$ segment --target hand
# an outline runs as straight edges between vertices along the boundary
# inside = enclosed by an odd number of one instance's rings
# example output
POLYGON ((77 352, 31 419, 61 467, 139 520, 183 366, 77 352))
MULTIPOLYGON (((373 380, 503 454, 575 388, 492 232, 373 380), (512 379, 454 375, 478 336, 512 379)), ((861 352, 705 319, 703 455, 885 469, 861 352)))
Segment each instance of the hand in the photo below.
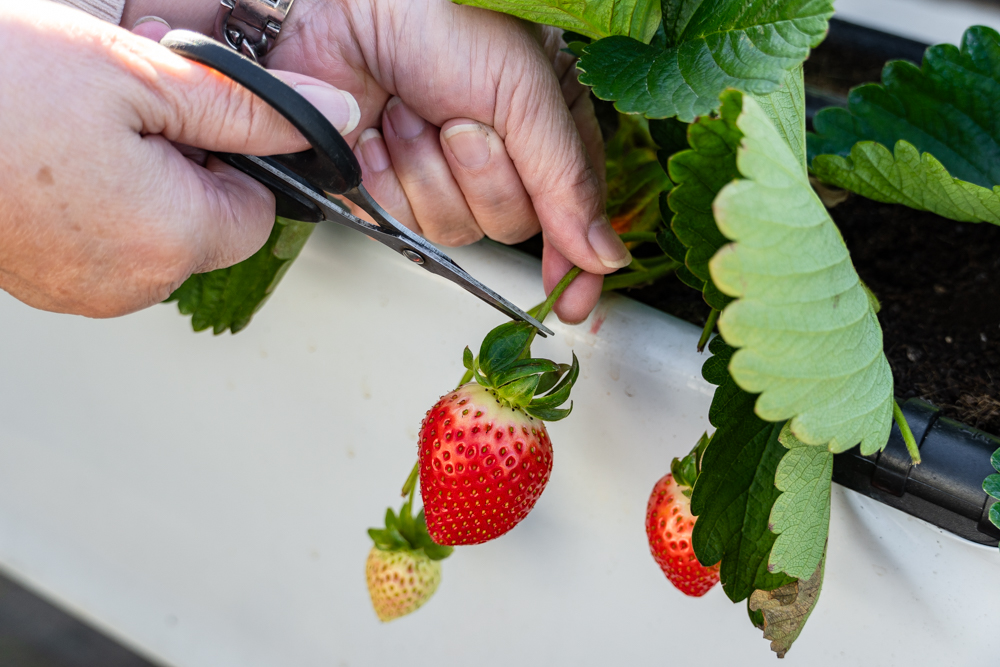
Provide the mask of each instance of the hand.
MULTIPOLYGON (((147 40, 55 3, 0 0, 0 32, 7 40, 0 64, 0 132, 7 138, 0 159, 0 287, 30 305, 49 310, 101 317, 125 314, 162 301, 191 274, 230 265, 250 256, 266 241, 274 219, 274 198, 261 184, 215 159, 170 143, 177 142, 207 150, 272 154, 305 150, 307 143, 287 121, 243 88, 147 40)), ((324 83, 299 75, 287 77, 340 128, 347 130, 351 114, 349 99, 324 83)))
MULTIPOLYGON (((558 32, 531 26, 510 17, 441 0, 296 0, 266 64, 311 75, 350 92, 358 99, 362 114, 358 129, 346 137, 356 148, 367 188, 397 219, 436 242, 457 246, 485 236, 507 243, 525 240, 540 229, 544 232, 543 281, 548 292, 574 263, 586 270, 557 303, 556 312, 565 321, 582 321, 598 301, 603 275, 630 262, 629 254, 611 228, 604 213, 603 148, 589 98, 577 80, 572 58, 561 51, 558 32)), ((127 26, 146 13, 164 17, 174 26, 210 31, 218 4, 212 0, 131 0, 122 23, 127 26)))

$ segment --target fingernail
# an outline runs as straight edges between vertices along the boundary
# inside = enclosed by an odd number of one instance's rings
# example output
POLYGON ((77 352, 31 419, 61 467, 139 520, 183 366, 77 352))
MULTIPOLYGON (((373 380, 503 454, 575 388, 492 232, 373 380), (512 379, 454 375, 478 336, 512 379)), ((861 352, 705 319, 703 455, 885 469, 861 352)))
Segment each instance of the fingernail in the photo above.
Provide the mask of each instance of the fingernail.
POLYGON ((616 269, 622 268, 628 265, 632 259, 629 251, 614 230, 606 216, 601 216, 592 222, 588 231, 588 241, 601 261, 607 268, 616 269))
POLYGON ((359 105, 354 97, 349 93, 331 86, 326 86, 311 84, 298 84, 293 88, 304 97, 328 119, 341 134, 347 134, 357 127, 361 116, 359 105))
POLYGON ((374 128, 368 128, 362 132, 358 140, 359 147, 364 161, 371 171, 376 173, 381 172, 389 167, 391 163, 384 141, 378 130, 374 128))
POLYGON ((424 130, 426 122, 406 106, 399 97, 393 97, 386 106, 386 110, 395 133, 399 138, 406 140, 416 139, 424 130))
POLYGON ((132 32, 137 35, 143 37, 156 41, 159 41, 165 34, 171 30, 171 26, 162 18, 155 16, 143 16, 135 21, 132 28, 132 32))
POLYGON ((484 128, 478 123, 465 123, 450 127, 442 134, 457 161, 464 167, 471 170, 480 168, 488 162, 490 155, 490 149, 488 136, 484 128))
POLYGON ((157 22, 169 28, 170 28, 170 24, 163 19, 159 17, 149 15, 151 16, 144 16, 136 20, 133 26, 133 30, 137 27, 145 23, 150 22, 157 22))

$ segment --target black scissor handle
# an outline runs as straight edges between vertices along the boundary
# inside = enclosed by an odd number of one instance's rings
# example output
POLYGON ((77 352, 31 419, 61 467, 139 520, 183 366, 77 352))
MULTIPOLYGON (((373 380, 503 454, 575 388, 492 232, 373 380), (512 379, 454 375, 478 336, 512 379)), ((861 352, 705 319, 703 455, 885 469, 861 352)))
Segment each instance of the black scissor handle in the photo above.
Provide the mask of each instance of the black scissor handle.
MULTIPOLYGON (((216 70, 248 89, 280 113, 295 126, 311 145, 311 149, 298 153, 266 157, 261 160, 301 181, 317 191, 339 194, 355 189, 361 182, 361 168, 346 141, 323 115, 291 87, 251 60, 206 36, 186 30, 173 30, 161 39, 160 44, 187 58, 216 70)), ((316 222, 326 218, 315 204, 264 169, 238 154, 218 153, 218 157, 264 184, 275 193, 278 215, 304 221, 316 222)))

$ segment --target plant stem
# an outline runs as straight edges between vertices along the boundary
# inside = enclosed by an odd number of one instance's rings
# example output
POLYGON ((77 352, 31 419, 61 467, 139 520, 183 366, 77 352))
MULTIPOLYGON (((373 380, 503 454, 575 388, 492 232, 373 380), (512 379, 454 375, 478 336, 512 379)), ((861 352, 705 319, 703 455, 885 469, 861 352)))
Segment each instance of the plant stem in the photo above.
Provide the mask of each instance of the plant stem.
POLYGON ((697 349, 699 353, 703 352, 714 329, 720 313, 719 310, 712 308, 707 320, 700 338, 698 342, 697 349))
POLYGON ((582 271, 582 269, 576 266, 569 270, 554 288, 547 298, 538 308, 534 316, 541 322, 544 322, 545 317, 550 313, 556 302, 565 290, 582 271))
POLYGON ((463 375, 461 380, 457 386, 460 387, 467 383, 471 381, 474 376, 473 370, 466 370, 465 374, 463 375))
POLYGON ((622 242, 626 243, 635 242, 633 243, 652 242, 656 242, 656 233, 652 232, 625 232, 618 235, 622 242))
POLYGON ((917 465, 921 463, 921 458, 915 438, 898 403, 893 399, 893 417, 899 427, 907 449, 911 457, 913 464, 917 465))
POLYGON ((405 497, 405 496, 409 495, 411 504, 413 499, 413 493, 417 483, 419 471, 419 461, 417 461, 410 473, 402 489, 401 496, 405 497))
POLYGON ((635 285, 653 281, 676 270, 681 264, 672 260, 666 262, 660 263, 644 271, 637 271, 626 273, 618 274, 605 278, 602 291, 608 291, 630 287, 635 285))

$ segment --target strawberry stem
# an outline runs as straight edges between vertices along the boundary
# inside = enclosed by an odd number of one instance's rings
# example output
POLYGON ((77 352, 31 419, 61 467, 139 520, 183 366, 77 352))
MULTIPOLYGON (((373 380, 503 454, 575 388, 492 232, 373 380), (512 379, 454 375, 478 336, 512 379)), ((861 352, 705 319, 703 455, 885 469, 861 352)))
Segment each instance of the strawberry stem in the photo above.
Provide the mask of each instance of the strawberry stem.
POLYGON ((624 232, 618 235, 623 242, 628 243, 656 242, 656 232, 624 232))
POLYGON ((654 281, 661 277, 674 271, 681 266, 681 263, 673 261, 667 261, 642 270, 616 274, 606 277, 602 289, 604 292, 631 287, 640 284, 654 281))
POLYGON ((915 466, 921 463, 921 458, 915 438, 898 403, 894 399, 893 404, 893 417, 899 427, 907 449, 912 461, 915 466))
POLYGON ((538 307, 534 315, 540 322, 544 322, 545 317, 549 314, 557 301, 566 289, 572 282, 582 271, 582 269, 574 266, 564 276, 557 284, 544 302, 538 307))
POLYGON ((419 472, 419 461, 415 463, 415 464, 402 488, 401 495, 404 497, 408 495, 410 496, 410 502, 412 506, 414 488, 416 488, 419 472))
POLYGON ((710 313, 704 326, 703 331, 697 345, 697 350, 699 353, 703 352, 715 327, 717 321, 721 311, 713 308, 710 313))

